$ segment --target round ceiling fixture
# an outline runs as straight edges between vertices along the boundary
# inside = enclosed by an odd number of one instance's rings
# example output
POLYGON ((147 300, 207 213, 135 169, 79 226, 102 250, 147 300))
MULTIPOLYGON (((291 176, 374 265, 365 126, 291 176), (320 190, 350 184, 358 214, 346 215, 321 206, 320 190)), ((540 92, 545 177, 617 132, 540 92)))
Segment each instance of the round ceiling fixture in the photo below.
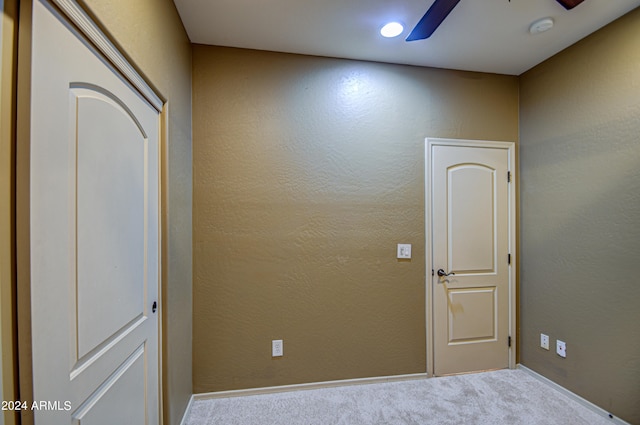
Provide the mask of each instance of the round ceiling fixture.
POLYGON ((552 18, 543 18, 535 21, 530 25, 529 32, 532 34, 536 34, 544 32, 550 30, 554 26, 554 22, 552 18))
POLYGON ((403 25, 397 22, 392 22, 383 26, 380 31, 380 34, 385 37, 388 38, 396 37, 402 33, 404 29, 403 25))

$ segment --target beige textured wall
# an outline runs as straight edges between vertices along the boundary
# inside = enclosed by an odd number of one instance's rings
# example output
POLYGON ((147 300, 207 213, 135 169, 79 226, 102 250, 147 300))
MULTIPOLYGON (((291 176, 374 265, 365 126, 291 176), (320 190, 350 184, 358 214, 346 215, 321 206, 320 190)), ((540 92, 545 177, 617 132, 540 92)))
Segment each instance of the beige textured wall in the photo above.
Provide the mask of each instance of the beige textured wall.
POLYGON ((163 349, 164 379, 165 424, 179 424, 192 392, 191 372, 192 282, 192 184, 191 105, 191 46, 172 0, 83 0, 85 5, 112 36, 157 91, 168 103, 166 120, 163 126, 167 133, 163 154, 165 166, 163 180, 164 189, 163 268, 163 307, 164 345, 163 349))
POLYGON ((194 45, 193 85, 194 163, 194 393, 331 380, 425 372, 424 141, 425 136, 517 141, 518 132, 518 81, 516 77, 461 72, 194 45), (401 262, 395 259, 396 243, 413 243, 413 260, 401 262), (271 359, 271 339, 284 339, 284 358, 271 359))
POLYGON ((640 8, 526 73, 521 78, 521 308, 521 362, 525 365, 603 408, 631 423, 640 424, 640 283, 640 128, 640 8), (557 338, 567 342, 567 358, 563 359, 538 347, 540 332, 549 334, 553 346, 557 338))

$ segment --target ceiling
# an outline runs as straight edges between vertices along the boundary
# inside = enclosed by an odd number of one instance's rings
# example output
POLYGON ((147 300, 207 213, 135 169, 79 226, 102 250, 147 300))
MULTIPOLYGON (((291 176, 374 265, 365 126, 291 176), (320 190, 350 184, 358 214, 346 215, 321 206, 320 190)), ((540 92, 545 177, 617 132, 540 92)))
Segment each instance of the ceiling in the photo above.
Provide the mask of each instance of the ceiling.
POLYGON ((640 5, 640 0, 586 0, 572 10, 566 10, 554 0, 462 0, 429 39, 410 42, 403 41, 434 0, 174 0, 191 41, 194 43, 403 64, 516 75, 520 74, 640 5), (404 23, 405 30, 398 38, 386 39, 380 36, 379 29, 390 20, 404 23), (550 16, 556 24, 550 31, 533 35, 528 31, 532 21, 550 16))

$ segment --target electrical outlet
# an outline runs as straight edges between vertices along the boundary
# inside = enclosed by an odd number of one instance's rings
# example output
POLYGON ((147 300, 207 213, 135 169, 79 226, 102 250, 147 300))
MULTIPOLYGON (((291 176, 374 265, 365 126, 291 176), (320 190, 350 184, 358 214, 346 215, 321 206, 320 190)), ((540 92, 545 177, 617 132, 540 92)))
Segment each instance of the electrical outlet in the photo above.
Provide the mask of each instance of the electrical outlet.
POLYGON ((272 357, 276 357, 283 356, 283 340, 272 340, 272 357))
POLYGON ((541 333, 540 336, 540 347, 546 350, 548 350, 550 349, 549 342, 549 336, 541 333))
POLYGON ((556 349, 556 353, 561 357, 566 358, 566 343, 560 340, 557 340, 556 349))

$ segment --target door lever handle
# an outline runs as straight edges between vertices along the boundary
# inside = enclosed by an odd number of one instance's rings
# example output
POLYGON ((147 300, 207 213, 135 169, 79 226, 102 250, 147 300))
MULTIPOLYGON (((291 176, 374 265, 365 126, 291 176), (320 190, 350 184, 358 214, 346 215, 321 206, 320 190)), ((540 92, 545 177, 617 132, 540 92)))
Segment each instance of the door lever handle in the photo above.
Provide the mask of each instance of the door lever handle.
POLYGON ((443 277, 452 275, 456 275, 455 274, 454 272, 447 273, 442 269, 438 269, 437 274, 439 275, 437 276, 443 277))

